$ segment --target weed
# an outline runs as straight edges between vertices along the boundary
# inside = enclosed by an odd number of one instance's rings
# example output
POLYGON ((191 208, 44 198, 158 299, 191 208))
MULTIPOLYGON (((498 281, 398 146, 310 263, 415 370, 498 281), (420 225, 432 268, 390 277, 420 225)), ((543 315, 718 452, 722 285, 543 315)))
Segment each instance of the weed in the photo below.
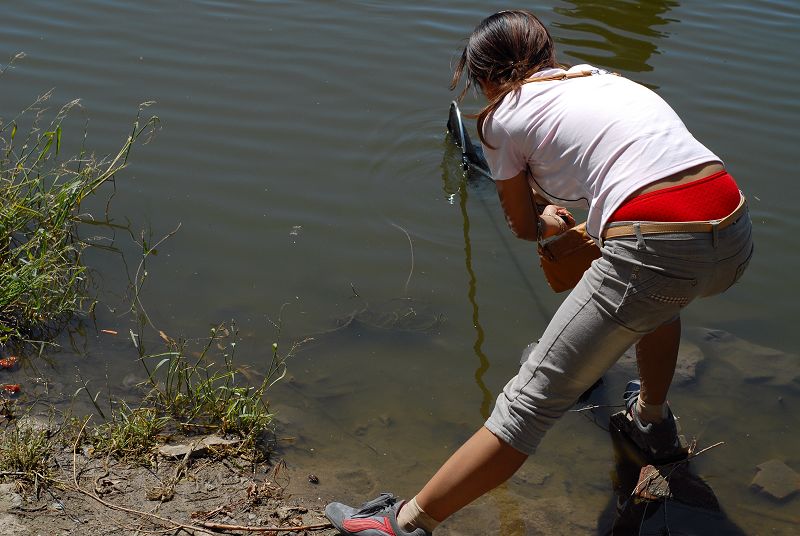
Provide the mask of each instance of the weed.
POLYGON ((0 436, 0 477, 21 480, 34 485, 37 489, 47 481, 52 474, 51 462, 53 454, 48 430, 29 424, 19 423, 4 430, 0 436))
POLYGON ((125 402, 120 402, 118 408, 111 411, 109 420, 93 428, 88 437, 96 453, 100 455, 109 455, 131 462, 144 463, 152 456, 153 448, 158 444, 158 435, 163 429, 169 420, 165 417, 159 416, 154 408, 141 408, 131 409, 125 402))
POLYGON ((104 184, 113 180, 116 173, 125 167, 130 150, 138 137, 158 124, 157 116, 141 122, 138 114, 129 137, 115 156, 100 159, 87 154, 84 148, 77 157, 64 161, 60 159, 63 129, 61 124, 79 101, 73 101, 62 107, 48 126, 40 127, 39 122, 45 110, 38 108, 51 96, 48 92, 9 123, 0 119, 0 344, 33 338, 48 338, 76 313, 86 309, 89 301, 86 294, 86 269, 81 260, 81 255, 87 244, 78 238, 78 227, 81 221, 93 218, 79 212, 82 202, 104 184), (35 112, 33 125, 25 136, 19 133, 18 124, 24 113, 35 112))
POLYGON ((151 390, 145 401, 173 420, 179 429, 185 432, 214 431, 223 434, 234 434, 243 439, 242 448, 256 448, 270 428, 273 416, 265 399, 266 391, 286 374, 285 361, 287 357, 279 354, 277 342, 273 345, 271 365, 261 382, 256 387, 240 381, 242 377, 234 363, 237 332, 235 326, 221 325, 212 329, 208 340, 201 351, 190 358, 187 341, 177 341, 167 338, 168 351, 155 355, 142 355, 142 362, 147 372, 151 390), (157 361, 154 367, 149 367, 148 362, 157 361), (213 355, 217 355, 219 362, 214 361, 213 355))

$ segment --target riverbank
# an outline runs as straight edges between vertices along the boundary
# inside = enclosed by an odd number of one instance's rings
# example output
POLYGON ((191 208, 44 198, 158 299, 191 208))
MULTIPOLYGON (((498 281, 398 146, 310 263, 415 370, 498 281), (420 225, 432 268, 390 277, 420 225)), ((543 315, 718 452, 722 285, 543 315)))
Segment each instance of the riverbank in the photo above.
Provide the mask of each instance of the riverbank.
POLYGON ((313 534, 328 536, 336 534, 323 515, 325 499, 317 496, 313 477, 277 456, 260 463, 253 463, 245 458, 226 454, 226 446, 188 451, 182 456, 154 455, 150 466, 134 465, 105 457, 92 456, 90 449, 77 443, 57 448, 47 482, 8 481, 0 486, 0 535, 71 534, 139 534, 150 533, 181 534, 313 534))

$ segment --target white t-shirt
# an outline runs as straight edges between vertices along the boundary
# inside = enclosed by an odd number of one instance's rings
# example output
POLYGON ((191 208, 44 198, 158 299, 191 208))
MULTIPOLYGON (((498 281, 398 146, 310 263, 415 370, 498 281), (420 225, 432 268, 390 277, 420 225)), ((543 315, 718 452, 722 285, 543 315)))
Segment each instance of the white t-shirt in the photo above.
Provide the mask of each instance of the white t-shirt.
MULTIPOLYGON (((519 93, 509 93, 484 124, 484 138, 497 149, 483 147, 494 180, 508 179, 528 168, 530 185, 553 203, 564 206, 588 208, 587 232, 598 238, 608 219, 624 200, 637 190, 660 179, 699 164, 721 160, 693 137, 680 119, 667 103, 652 91, 623 77, 601 71, 595 75, 563 80, 534 82, 523 85, 519 93)), ((546 69, 533 76, 541 77, 564 73, 564 69, 546 69)), ((594 70, 590 65, 577 65, 568 71, 594 70)))

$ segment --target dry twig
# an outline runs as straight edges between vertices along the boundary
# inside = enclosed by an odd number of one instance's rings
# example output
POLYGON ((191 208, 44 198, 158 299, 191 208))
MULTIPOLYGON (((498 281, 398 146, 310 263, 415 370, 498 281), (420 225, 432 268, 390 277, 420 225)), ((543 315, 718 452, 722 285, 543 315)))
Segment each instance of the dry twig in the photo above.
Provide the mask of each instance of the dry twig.
POLYGON ((325 523, 310 525, 291 527, 263 527, 249 526, 231 525, 209 522, 204 522, 200 524, 206 528, 220 530, 233 530, 253 532, 289 532, 312 531, 328 529, 334 526, 330 523, 325 523))
POLYGON ((671 468, 664 478, 668 479, 677 468, 681 465, 687 463, 694 458, 713 448, 724 445, 724 442, 719 442, 704 448, 697 452, 690 455, 685 459, 670 463, 658 466, 654 466, 654 470, 650 472, 647 476, 639 481, 631 493, 631 497, 632 497, 642 492, 642 490, 647 489, 652 482, 661 474, 661 468, 671 468))

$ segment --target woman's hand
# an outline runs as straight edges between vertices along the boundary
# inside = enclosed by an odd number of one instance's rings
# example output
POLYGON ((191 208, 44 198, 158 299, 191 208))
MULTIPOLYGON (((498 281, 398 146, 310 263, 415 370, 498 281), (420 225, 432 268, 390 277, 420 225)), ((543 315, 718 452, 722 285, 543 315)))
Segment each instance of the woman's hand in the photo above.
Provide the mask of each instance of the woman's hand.
POLYGON ((564 207, 553 205, 547 205, 542 211, 539 217, 541 223, 540 234, 542 239, 561 234, 565 232, 570 228, 575 226, 576 222, 571 213, 564 207))

